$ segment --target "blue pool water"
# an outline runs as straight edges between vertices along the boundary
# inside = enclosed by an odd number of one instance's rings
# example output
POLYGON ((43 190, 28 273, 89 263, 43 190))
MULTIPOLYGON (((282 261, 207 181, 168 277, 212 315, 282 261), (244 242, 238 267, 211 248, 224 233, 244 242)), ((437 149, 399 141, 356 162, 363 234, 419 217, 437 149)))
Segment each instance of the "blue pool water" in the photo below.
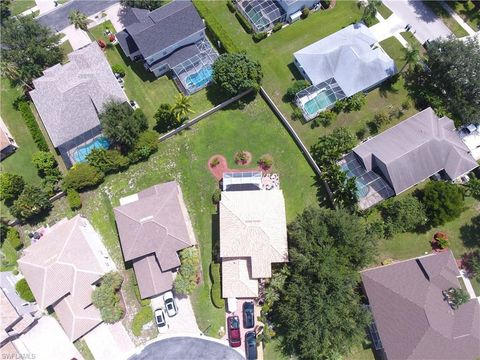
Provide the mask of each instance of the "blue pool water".
POLYGON ((79 147, 75 150, 73 154, 73 158, 75 162, 85 162, 87 156, 92 150, 97 149, 108 149, 110 145, 109 141, 105 138, 105 137, 101 136, 96 138, 90 142, 84 145, 79 147))
MULTIPOLYGON (((355 179, 357 188, 357 192, 358 198, 363 198, 368 194, 369 190, 367 185, 363 183, 362 182, 360 178, 356 177, 355 179)), ((349 169, 347 164, 343 164, 342 166, 342 170, 346 173, 349 178, 351 178, 355 176, 350 169, 349 169)))
POLYGON ((211 66, 204 66, 201 70, 196 73, 188 75, 186 78, 186 82, 188 90, 189 89, 193 89, 200 88, 204 86, 209 83, 212 77, 212 75, 213 71, 211 66))
POLYGON ((328 89, 324 89, 318 93, 315 97, 309 100, 304 104, 304 108, 308 115, 313 115, 333 104, 336 100, 335 94, 331 93, 327 95, 328 89))

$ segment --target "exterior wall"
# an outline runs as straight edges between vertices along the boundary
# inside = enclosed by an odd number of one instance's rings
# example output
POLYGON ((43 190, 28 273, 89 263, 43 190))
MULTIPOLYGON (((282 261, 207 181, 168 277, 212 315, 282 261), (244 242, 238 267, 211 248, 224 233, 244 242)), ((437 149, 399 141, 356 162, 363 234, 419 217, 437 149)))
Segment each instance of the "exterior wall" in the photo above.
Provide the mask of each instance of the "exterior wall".
POLYGON ((294 63, 300 73, 301 73, 303 77, 313 85, 315 85, 311 80, 304 70, 302 66, 299 63, 295 57, 294 59, 294 63))
POLYGON ((146 63, 149 65, 158 60, 170 54, 177 49, 182 46, 190 44, 195 43, 205 37, 205 28, 199 31, 164 49, 159 50, 158 52, 152 55, 145 59, 146 63))
POLYGON ((285 11, 287 15, 287 18, 296 12, 303 9, 303 8, 308 7, 308 8, 313 7, 314 4, 319 2, 320 1, 310 0, 298 0, 293 2, 289 4, 284 0, 277 1, 285 11))

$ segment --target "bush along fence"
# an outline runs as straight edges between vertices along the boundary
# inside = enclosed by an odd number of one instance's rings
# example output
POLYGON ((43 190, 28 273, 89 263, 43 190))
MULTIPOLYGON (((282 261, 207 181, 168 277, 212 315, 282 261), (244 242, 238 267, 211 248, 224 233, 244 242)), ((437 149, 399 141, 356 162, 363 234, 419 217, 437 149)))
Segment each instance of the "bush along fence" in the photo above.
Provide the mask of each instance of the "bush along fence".
POLYGON ((18 108, 28 128, 35 143, 40 150, 45 151, 49 151, 49 148, 45 139, 31 110, 29 103, 25 101, 19 102, 18 108))

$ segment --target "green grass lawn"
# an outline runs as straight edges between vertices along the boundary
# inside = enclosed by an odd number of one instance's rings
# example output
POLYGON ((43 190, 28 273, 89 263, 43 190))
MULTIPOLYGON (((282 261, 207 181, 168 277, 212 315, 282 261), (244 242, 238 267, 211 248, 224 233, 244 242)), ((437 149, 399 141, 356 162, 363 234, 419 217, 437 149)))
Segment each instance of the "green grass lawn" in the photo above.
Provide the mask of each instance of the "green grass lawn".
POLYGON ((35 6, 36 5, 35 0, 13 0, 9 7, 12 15, 17 15, 35 6))
POLYGON ((382 3, 378 8, 377 10, 384 19, 386 19, 393 13, 386 5, 382 3))
POLYGON ((467 1, 446 1, 450 6, 463 20, 467 22, 474 31, 480 30, 479 25, 480 27, 480 5, 475 6, 472 0, 467 1))
POLYGON ((404 58, 405 53, 404 48, 401 44, 396 38, 392 36, 392 37, 386 39, 380 42, 381 46, 384 50, 395 62, 396 66, 399 71, 401 70, 405 63, 404 58))
POLYGON ((440 17, 445 24, 452 32, 456 37, 460 37, 467 36, 468 34, 465 29, 463 29, 457 21, 443 8, 439 2, 435 1, 423 1, 438 17, 440 17))
MULTIPOLYGON (((155 125, 153 117, 161 103, 173 103, 175 97, 179 92, 173 81, 166 76, 156 78, 153 74, 145 69, 141 62, 134 63, 125 56, 119 44, 114 46, 109 45, 105 52, 107 59, 111 65, 118 64, 122 65, 125 70, 126 74, 124 78, 125 84, 125 90, 128 97, 136 101, 147 117, 151 126, 155 125)), ((217 98, 210 100, 207 96, 207 90, 204 89, 190 96, 193 113, 190 116, 190 118, 202 113, 211 108, 221 100, 217 98)), ((108 44, 108 40, 103 34, 106 28, 114 31, 113 25, 108 21, 89 30, 94 39, 104 39, 108 44)))
POLYGON ((2 254, 1 256, 0 271, 10 271, 16 268, 18 256, 17 252, 11 245, 9 241, 3 241, 3 244, 1 245, 0 250, 2 254))
POLYGON ((61 44, 60 47, 65 55, 65 56, 73 51, 73 49, 69 41, 67 40, 61 44))

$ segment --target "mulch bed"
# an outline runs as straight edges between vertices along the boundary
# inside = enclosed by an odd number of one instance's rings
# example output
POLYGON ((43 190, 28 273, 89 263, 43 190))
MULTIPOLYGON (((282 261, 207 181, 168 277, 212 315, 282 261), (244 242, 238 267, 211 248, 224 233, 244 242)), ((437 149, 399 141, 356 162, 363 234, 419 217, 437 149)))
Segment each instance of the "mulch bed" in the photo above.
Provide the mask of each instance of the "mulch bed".
POLYGON ((226 159, 223 155, 217 154, 211 157, 208 161, 207 165, 209 170, 214 177, 219 181, 223 178, 223 173, 228 172, 233 172, 256 171, 261 171, 266 172, 263 170, 258 166, 256 168, 240 169, 231 169, 228 167, 228 163, 226 159), (216 166, 212 167, 211 164, 213 159, 214 159, 217 158, 219 162, 216 166))

